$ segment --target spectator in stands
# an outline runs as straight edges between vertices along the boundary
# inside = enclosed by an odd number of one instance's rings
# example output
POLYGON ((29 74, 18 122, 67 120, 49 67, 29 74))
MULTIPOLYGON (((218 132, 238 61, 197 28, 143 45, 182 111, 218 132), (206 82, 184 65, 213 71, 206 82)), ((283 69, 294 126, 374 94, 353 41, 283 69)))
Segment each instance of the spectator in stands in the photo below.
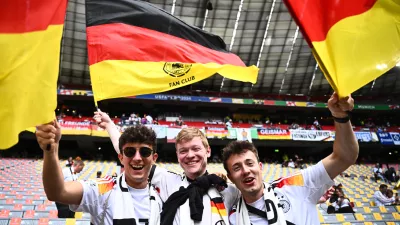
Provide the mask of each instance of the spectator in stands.
MULTIPOLYGON (((84 167, 84 163, 80 157, 76 157, 76 159, 72 161, 72 165, 69 167, 67 167, 62 170, 63 178, 64 182, 75 181, 79 180, 78 179, 77 173, 78 174, 82 171, 84 167)), ((55 202, 58 212, 58 217, 61 218, 74 218, 75 216, 75 212, 71 211, 69 208, 69 206, 59 202, 55 202)))
POLYGON ((147 124, 147 118, 146 120, 147 115, 145 113, 144 115, 141 119, 141 124, 143 125, 147 124))
POLYGON ((101 178, 102 172, 103 171, 97 171, 96 176, 96 178, 101 178))
POLYGON ((184 123, 182 118, 180 115, 176 121, 175 120, 175 125, 178 126, 183 126, 184 123))
POLYGON ((149 114, 148 115, 147 114, 145 118, 146 118, 147 125, 148 124, 153 124, 153 119, 151 115, 149 114))
POLYGON ((294 160, 296 169, 297 168, 303 169, 303 159, 296 154, 295 153, 294 160))
POLYGON ((71 167, 73 163, 73 158, 71 157, 69 157, 66 163, 66 167, 71 167))
POLYGON ((317 130, 322 130, 321 125, 320 127, 319 121, 315 118, 313 119, 315 119, 313 123, 313 124, 317 130))
POLYGON ((379 187, 379 191, 376 191, 373 196, 374 197, 374 201, 376 206, 384 206, 386 204, 391 204, 393 203, 393 199, 388 198, 386 195, 388 186, 385 184, 381 184, 379 187))
POLYGON ((55 121, 49 124, 38 126, 36 136, 40 146, 44 153, 43 172, 43 183, 46 194, 49 200, 69 204, 71 208, 76 211, 82 211, 91 213, 91 223, 96 224, 142 224, 155 225, 159 224, 160 214, 162 207, 162 203, 154 187, 148 184, 148 176, 153 164, 157 158, 156 147, 156 135, 154 131, 144 126, 136 126, 128 128, 120 137, 119 145, 123 153, 118 155, 121 162, 127 170, 118 177, 115 184, 114 179, 102 180, 100 184, 96 180, 64 182, 62 179, 61 169, 58 161, 58 147, 61 136, 61 129, 58 123, 55 121))
POLYGON ((351 97, 338 100, 338 96, 335 94, 328 100, 328 106, 335 119, 336 137, 333 147, 333 153, 324 159, 316 165, 309 167, 301 172, 289 177, 280 179, 271 183, 263 183, 262 173, 263 165, 259 161, 257 150, 253 144, 249 142, 239 141, 230 142, 223 150, 223 163, 229 178, 237 187, 241 192, 242 196, 236 203, 229 214, 230 225, 244 224, 319 224, 318 213, 317 215, 316 205, 320 198, 333 184, 333 179, 342 172, 355 163, 358 156, 358 143, 353 132, 351 124, 346 111, 353 110, 354 103, 351 97))
POLYGON ((293 168, 295 168, 295 162, 294 164, 293 159, 290 158, 288 163, 288 167, 293 168))
POLYGON ((345 196, 342 188, 338 186, 334 186, 335 190, 334 194, 333 194, 329 200, 332 205, 328 207, 328 208, 327 212, 330 213, 354 213, 354 212, 349 199, 345 196))
POLYGON ((232 121, 230 118, 225 124, 226 128, 232 128, 232 121))
POLYGON ((154 125, 159 125, 159 123, 157 118, 155 118, 153 122, 154 125))
POLYGON ((400 200, 398 195, 397 192, 395 197, 394 194, 392 190, 390 189, 389 188, 386 192, 386 197, 392 201, 392 202, 384 204, 387 205, 398 205, 400 204, 400 200))
POLYGON ((125 114, 126 113, 122 114, 121 119, 120 117, 121 125, 125 125, 126 120, 129 120, 128 116, 127 118, 125 114))
MULTIPOLYGON (((167 209, 175 208, 176 212, 168 212, 168 215, 175 215, 173 219, 174 224, 184 224, 194 223, 192 217, 187 217, 190 213, 190 208, 188 203, 195 204, 189 200, 180 201, 184 205, 178 205, 179 209, 176 209, 177 203, 173 200, 168 201, 169 197, 179 190, 188 190, 196 179, 209 179, 207 168, 207 160, 211 154, 211 150, 208 141, 203 132, 196 128, 183 128, 178 134, 176 138, 176 152, 178 161, 184 172, 183 175, 176 174, 159 167, 154 166, 154 174, 149 179, 150 183, 160 190, 160 197, 165 203, 167 209)), ((230 209, 234 201, 238 196, 238 191, 233 185, 229 185, 225 190, 220 193, 216 187, 210 188, 207 193, 202 199, 204 208, 201 218, 210 222, 209 224, 229 224, 229 223, 224 213, 225 209, 230 209), (218 208, 221 209, 216 212, 211 208, 211 204, 218 204, 218 208)), ((119 133, 115 130, 115 126, 106 113, 101 113, 95 116, 99 126, 106 128, 109 133, 112 142, 114 146, 119 146, 119 133)), ((162 225, 170 225, 170 217, 165 215, 164 211, 162 216, 162 225), (165 219, 167 216, 169 219, 165 219)), ((178 192, 174 197, 179 196, 185 196, 178 192)), ((118 147, 115 147, 115 150, 118 154, 120 151, 118 147)), ((206 183, 211 184, 208 180, 206 183)))
POLYGON ((395 168, 391 167, 390 168, 387 164, 387 169, 384 174, 386 179, 389 183, 394 182, 396 182, 398 179, 395 168))
POLYGON ((380 179, 387 183, 387 181, 383 174, 382 168, 382 164, 381 166, 378 162, 375 167, 373 169, 374 176, 376 183, 378 179, 380 179))

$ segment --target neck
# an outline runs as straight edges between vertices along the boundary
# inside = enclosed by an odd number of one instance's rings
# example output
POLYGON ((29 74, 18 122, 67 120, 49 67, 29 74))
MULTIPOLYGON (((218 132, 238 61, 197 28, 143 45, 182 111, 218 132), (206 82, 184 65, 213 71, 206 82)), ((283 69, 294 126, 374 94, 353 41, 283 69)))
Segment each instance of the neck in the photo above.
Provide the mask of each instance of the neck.
POLYGON ((265 190, 261 189, 260 190, 254 193, 242 193, 244 200, 247 204, 250 204, 255 202, 261 198, 262 196, 263 198, 263 191, 265 190))
POLYGON ((192 181, 201 176, 205 174, 206 172, 206 170, 203 171, 198 173, 186 174, 185 175, 187 176, 188 180, 192 180, 192 181))
POLYGON ((147 181, 145 182, 137 182, 130 180, 125 176, 125 181, 127 185, 133 188, 138 189, 142 189, 146 188, 148 183, 147 181))

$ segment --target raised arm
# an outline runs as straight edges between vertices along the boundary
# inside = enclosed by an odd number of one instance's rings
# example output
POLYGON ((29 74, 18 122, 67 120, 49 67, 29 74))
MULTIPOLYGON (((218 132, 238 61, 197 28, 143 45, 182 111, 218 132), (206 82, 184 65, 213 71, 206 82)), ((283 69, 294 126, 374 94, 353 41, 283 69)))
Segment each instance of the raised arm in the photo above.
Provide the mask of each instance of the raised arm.
POLYGON ((45 192, 47 197, 50 201, 54 201, 66 204, 74 204, 79 205, 81 201, 83 194, 83 188, 82 184, 76 181, 68 182, 64 182, 64 179, 59 160, 58 153, 59 142, 61 138, 61 129, 57 121, 55 120, 48 124, 42 125, 37 127, 36 135, 38 143, 43 151, 44 155, 43 170, 43 184, 45 192))
POLYGON ((116 126, 110 118, 107 113, 100 111, 96 111, 98 112, 94 112, 94 119, 98 125, 100 127, 106 130, 107 130, 108 133, 112 142, 114 148, 118 155, 120 153, 119 146, 119 139, 121 135, 116 126))
POLYGON ((344 121, 348 116, 347 112, 352 110, 354 106, 354 101, 350 96, 339 100, 338 96, 335 92, 328 101, 328 107, 331 112, 332 116, 336 118, 335 121, 335 131, 336 131, 334 144, 333 145, 333 153, 322 160, 322 162, 327 172, 332 179, 334 178, 356 162, 358 156, 359 150, 358 143, 353 131, 352 126, 350 121, 344 122, 344 121))

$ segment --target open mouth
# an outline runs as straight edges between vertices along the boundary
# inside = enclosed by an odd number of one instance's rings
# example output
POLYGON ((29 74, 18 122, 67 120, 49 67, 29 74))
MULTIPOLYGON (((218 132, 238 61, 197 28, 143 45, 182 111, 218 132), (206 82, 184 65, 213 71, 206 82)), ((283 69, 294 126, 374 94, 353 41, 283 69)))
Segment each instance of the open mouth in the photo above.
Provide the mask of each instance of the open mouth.
POLYGON ((190 161, 192 162, 188 162, 185 164, 190 165, 194 165, 198 162, 194 161, 190 161))
POLYGON ((243 182, 245 184, 251 184, 255 179, 251 177, 244 179, 243 182))
POLYGON ((134 170, 141 170, 145 167, 142 165, 131 165, 131 168, 134 170))

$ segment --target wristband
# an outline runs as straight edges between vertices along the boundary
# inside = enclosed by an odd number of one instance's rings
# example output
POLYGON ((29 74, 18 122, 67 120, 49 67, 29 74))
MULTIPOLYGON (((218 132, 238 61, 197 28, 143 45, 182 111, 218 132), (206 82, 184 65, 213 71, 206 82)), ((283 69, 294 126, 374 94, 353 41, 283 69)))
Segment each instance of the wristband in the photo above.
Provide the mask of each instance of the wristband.
POLYGON ((334 121, 338 123, 345 123, 349 122, 350 118, 351 117, 347 116, 343 118, 341 118, 333 117, 334 121))

